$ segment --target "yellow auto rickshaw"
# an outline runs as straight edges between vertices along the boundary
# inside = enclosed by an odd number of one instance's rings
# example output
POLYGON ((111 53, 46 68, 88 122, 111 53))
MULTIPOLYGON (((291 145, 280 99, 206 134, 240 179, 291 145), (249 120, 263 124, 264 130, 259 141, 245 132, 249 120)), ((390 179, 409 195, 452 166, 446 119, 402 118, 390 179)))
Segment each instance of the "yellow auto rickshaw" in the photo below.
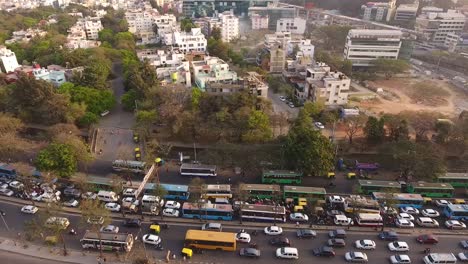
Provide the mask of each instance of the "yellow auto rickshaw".
POLYGON ((160 232, 161 228, 159 224, 153 224, 151 225, 150 226, 150 233, 158 235, 160 232))
POLYGON ((307 206, 307 199, 305 198, 298 198, 298 202, 297 205, 302 206, 307 206))
POLYGON ((356 177, 356 173, 352 172, 348 172, 347 175, 347 179, 355 179, 356 177))
POLYGON ((432 198, 427 197, 423 197, 424 204, 432 204, 433 200, 432 202, 432 198))
POLYGON ((295 206, 294 207, 294 212, 300 212, 304 211, 304 207, 299 205, 295 206))
POLYGON ((335 178, 335 172, 328 172, 327 174, 327 178, 335 178))
POLYGON ((192 258, 193 254, 193 250, 189 248, 183 248, 181 252, 183 257, 190 258, 188 259, 192 258))
POLYGON ((454 199, 453 202, 453 204, 466 204, 466 201, 463 199, 454 199))

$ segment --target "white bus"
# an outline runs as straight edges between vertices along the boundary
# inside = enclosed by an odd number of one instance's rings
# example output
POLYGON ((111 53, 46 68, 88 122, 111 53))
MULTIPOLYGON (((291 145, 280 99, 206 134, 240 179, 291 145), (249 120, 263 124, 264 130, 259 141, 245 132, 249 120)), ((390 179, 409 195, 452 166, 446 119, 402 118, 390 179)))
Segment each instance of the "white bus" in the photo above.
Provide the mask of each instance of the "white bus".
POLYGON ((113 170, 119 172, 125 171, 129 172, 128 171, 136 173, 146 173, 146 163, 141 161, 125 160, 115 160, 112 165, 113 170))
POLYGON ((99 234, 98 232, 94 232, 87 230, 84 236, 80 241, 83 249, 100 249, 102 244, 102 250, 115 251, 121 251, 130 252, 133 246, 134 240, 133 235, 129 233, 108 233, 102 232, 99 234))
POLYGON ((197 164, 183 163, 180 168, 180 175, 185 176, 207 177, 216 177, 217 175, 217 167, 214 165, 207 165, 197 164))
POLYGON ((380 214, 368 213, 359 213, 356 218, 356 221, 357 225, 361 226, 374 227, 378 227, 383 225, 383 220, 381 215, 380 214))
POLYGON ((209 184, 205 186, 205 191, 204 198, 215 198, 213 199, 220 198, 232 198, 231 186, 228 184, 224 184, 220 185, 216 184, 209 184))
POLYGON ((274 222, 272 221, 282 222, 286 222, 286 211, 285 207, 281 206, 265 205, 243 205, 240 213, 243 220, 258 221, 267 221, 274 222))
POLYGON ((345 212, 350 213, 380 213, 380 206, 378 202, 378 201, 370 199, 357 195, 352 195, 349 197, 345 198, 344 208, 345 212))

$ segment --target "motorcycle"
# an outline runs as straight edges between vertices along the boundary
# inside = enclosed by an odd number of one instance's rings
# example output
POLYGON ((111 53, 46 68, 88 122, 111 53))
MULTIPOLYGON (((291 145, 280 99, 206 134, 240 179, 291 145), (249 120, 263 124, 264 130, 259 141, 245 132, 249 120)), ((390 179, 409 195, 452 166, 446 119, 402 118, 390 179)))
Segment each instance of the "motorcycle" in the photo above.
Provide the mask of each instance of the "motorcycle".
POLYGON ((70 235, 77 235, 77 232, 73 229, 72 228, 69 232, 70 235))
POLYGON ((164 250, 164 249, 161 243, 157 245, 156 244, 155 249, 162 251, 164 250))

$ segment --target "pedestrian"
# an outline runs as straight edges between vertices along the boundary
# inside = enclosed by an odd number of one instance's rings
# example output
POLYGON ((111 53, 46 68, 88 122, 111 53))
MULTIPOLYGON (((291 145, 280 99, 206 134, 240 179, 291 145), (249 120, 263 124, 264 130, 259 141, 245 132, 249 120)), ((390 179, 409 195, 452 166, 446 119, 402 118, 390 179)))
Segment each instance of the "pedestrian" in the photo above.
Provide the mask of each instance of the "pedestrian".
POLYGON ((106 258, 104 256, 103 261, 105 264, 106 262, 106 258))
POLYGON ((296 224, 296 227, 299 227, 299 222, 297 220, 296 224))

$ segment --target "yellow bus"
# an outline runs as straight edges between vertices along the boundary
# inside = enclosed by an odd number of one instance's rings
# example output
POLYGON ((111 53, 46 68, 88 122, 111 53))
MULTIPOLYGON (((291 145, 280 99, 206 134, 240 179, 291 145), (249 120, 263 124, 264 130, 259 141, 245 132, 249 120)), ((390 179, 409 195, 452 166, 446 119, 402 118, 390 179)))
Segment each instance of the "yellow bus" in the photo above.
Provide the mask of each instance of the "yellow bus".
POLYGON ((223 232, 210 231, 194 230, 187 230, 184 245, 184 247, 188 248, 197 249, 222 250, 227 251, 236 251, 236 244, 235 233, 223 232))

